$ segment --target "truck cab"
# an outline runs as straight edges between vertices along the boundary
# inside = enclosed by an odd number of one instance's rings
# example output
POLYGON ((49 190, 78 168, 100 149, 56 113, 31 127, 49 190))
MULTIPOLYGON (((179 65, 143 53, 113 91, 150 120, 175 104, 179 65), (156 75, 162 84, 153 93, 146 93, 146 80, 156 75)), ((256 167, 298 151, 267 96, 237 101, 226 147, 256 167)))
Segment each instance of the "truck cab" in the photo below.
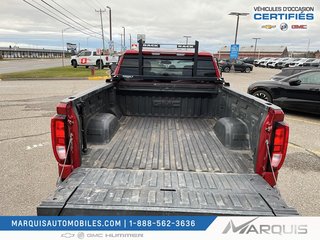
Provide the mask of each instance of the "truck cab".
POLYGON ((103 51, 96 52, 98 51, 83 50, 76 55, 71 57, 71 64, 75 69, 79 66, 84 66, 88 68, 90 66, 95 66, 101 69, 105 67, 109 67, 112 64, 117 62, 119 58, 119 55, 104 55, 103 51))

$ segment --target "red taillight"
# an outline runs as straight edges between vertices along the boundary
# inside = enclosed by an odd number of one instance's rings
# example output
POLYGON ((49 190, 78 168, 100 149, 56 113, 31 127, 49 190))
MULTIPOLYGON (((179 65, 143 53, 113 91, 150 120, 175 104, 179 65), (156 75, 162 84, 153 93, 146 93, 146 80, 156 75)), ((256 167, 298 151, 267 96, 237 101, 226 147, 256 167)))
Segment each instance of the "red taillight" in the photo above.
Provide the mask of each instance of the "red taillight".
POLYGON ((271 164, 273 168, 280 169, 284 161, 286 155, 289 137, 289 126, 282 122, 279 123, 277 123, 276 128, 274 134, 273 145, 271 155, 271 164))
POLYGON ((52 118, 51 123, 51 131, 52 143, 54 154, 56 158, 59 163, 64 163, 64 161, 66 157, 66 146, 67 148, 66 141, 67 141, 66 136, 66 117, 61 115, 57 115, 52 118))

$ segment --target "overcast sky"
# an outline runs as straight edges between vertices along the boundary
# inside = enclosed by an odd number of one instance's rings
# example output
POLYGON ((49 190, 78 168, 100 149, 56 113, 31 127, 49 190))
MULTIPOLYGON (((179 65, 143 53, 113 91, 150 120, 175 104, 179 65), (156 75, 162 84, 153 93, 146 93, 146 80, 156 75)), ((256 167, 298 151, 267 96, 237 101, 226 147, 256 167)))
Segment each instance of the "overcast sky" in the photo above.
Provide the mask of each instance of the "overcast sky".
MULTIPOLYGON (((279 45, 285 45, 290 50, 306 50, 310 39, 310 50, 320 49, 320 24, 319 14, 320 0, 233 0, 216 1, 212 0, 42 0, 25 0, 64 22, 69 22, 73 26, 94 36, 89 36, 71 28, 64 30, 65 42, 80 43, 82 48, 98 48, 102 46, 102 42, 97 35, 101 33, 99 14, 94 9, 105 9, 108 4, 112 9, 112 16, 113 38, 117 49, 120 45, 120 35, 123 31, 122 26, 126 27, 126 45, 129 46, 129 33, 131 33, 133 43, 138 33, 146 34, 146 42, 174 43, 185 42, 184 34, 192 36, 190 41, 199 40, 201 49, 213 52, 226 45, 234 43, 236 17, 227 14, 234 11, 251 13, 248 17, 241 17, 239 26, 238 43, 242 46, 254 45, 253 37, 259 37, 258 46, 279 45), (258 21, 253 19, 254 9, 258 6, 295 6, 314 7, 316 11, 308 13, 314 14, 314 20, 310 21, 304 20, 296 20, 286 21, 282 20, 258 21), (291 24, 307 25, 307 29, 291 30, 291 24), (283 22, 287 23, 290 28, 286 31, 281 31, 279 25, 283 22), (72 19, 72 21, 48 6, 43 1, 54 7, 72 19), (272 29, 263 29, 261 25, 277 25, 272 29), (94 32, 90 32, 86 28, 90 28, 94 32), (71 15, 76 15, 80 20, 71 15)), ((64 24, 29 5, 22 0, 0 0, 0 46, 16 45, 21 47, 58 48, 62 47, 61 30, 70 27, 64 24)), ((109 41, 109 17, 108 11, 102 14, 106 41, 109 41)))

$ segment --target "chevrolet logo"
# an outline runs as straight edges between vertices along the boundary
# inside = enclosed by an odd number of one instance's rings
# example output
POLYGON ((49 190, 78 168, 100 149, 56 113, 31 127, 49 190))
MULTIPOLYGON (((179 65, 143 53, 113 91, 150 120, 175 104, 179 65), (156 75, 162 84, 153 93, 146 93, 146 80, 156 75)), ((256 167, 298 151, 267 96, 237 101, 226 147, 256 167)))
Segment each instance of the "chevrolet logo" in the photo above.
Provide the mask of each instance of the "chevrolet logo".
POLYGON ((276 25, 265 25, 261 26, 261 28, 269 29, 276 28, 276 25))

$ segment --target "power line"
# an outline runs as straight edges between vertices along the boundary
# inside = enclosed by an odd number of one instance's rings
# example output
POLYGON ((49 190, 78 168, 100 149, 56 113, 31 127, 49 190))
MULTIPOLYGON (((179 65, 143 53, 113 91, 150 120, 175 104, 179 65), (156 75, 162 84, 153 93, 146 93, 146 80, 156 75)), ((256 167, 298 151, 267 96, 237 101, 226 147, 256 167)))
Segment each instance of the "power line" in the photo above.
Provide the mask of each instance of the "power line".
POLYGON ((83 30, 79 29, 76 27, 75 27, 67 22, 65 22, 52 15, 48 13, 36 6, 25 0, 23 0, 24 2, 40 11, 45 14, 64 24, 70 27, 71 28, 76 30, 84 34, 95 38, 100 38, 96 36, 89 33, 84 32, 83 30))
POLYGON ((71 15, 78 19, 84 23, 93 27, 97 27, 85 21, 68 10, 62 6, 54 0, 50 0, 53 2, 61 8, 63 9, 71 15))
POLYGON ((83 3, 87 4, 86 5, 94 10, 96 8, 94 6, 90 5, 87 1, 83 1, 83 3))
MULTIPOLYGON (((47 11, 53 13, 51 14, 55 15, 57 14, 48 8, 40 4, 34 0, 32 0, 33 2, 39 6, 47 11)), ((65 21, 64 24, 68 24, 66 23, 70 24, 67 26, 72 25, 73 27, 73 24, 68 21, 69 20, 63 18, 62 16, 60 20, 62 19, 65 21)), ((77 27, 76 29, 80 31, 77 27)))
POLYGON ((94 0, 98 7, 99 8, 101 8, 101 4, 96 0, 94 0))
MULTIPOLYGON (((30 0, 35 4, 36 4, 40 7, 41 7, 47 11, 53 14, 55 14, 53 11, 48 8, 44 6, 43 6, 39 3, 34 0, 30 0)), ((67 20, 63 19, 64 20, 66 21, 67 20)))
MULTIPOLYGON (((30 0, 35 4, 36 4, 43 9, 44 9, 49 12, 53 14, 55 17, 56 15, 56 13, 47 7, 40 4, 41 3, 36 2, 36 0, 30 0)), ((61 20, 62 20, 71 25, 73 25, 73 22, 70 22, 70 21, 66 19, 61 16, 60 19, 61 20)))
MULTIPOLYGON (((43 0, 40 0, 47 5, 61 14, 72 21, 73 21, 75 20, 71 18, 63 13, 59 10, 54 7, 43 0)), ((79 23, 76 23, 79 25, 88 31, 89 31, 96 34, 101 34, 99 33, 94 31, 79 23)))
POLYGON ((87 1, 82 1, 82 3, 84 3, 89 7, 95 9, 96 8, 100 8, 100 5, 97 5, 95 2, 95 5, 93 1, 90 1, 90 3, 87 1))

